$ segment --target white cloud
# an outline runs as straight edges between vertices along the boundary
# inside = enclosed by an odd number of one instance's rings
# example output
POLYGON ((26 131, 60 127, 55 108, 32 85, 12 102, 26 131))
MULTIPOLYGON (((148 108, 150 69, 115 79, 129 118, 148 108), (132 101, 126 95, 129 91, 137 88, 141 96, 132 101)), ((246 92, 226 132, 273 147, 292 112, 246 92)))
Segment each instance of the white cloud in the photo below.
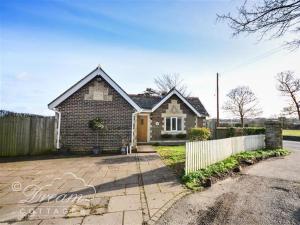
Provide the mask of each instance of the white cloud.
POLYGON ((30 77, 28 73, 26 72, 22 72, 15 75, 16 80, 22 81, 26 81, 30 79, 30 77))

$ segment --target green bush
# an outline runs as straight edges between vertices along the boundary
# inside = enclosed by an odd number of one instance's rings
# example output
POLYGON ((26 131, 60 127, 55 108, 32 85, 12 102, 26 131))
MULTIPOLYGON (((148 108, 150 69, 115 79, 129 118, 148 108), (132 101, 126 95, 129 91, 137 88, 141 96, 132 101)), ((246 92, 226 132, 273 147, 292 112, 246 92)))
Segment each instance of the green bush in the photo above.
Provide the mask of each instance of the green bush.
POLYGON ((210 130, 207 128, 192 128, 189 130, 189 134, 188 134, 190 142, 191 141, 201 141, 209 139, 210 135, 210 130))
POLYGON ((169 139, 173 137, 173 135, 169 134, 161 134, 161 137, 164 139, 169 139))
POLYGON ((227 128, 229 127, 218 127, 217 130, 217 137, 218 139, 223 138, 227 138, 239 136, 248 135, 253 135, 264 134, 265 132, 265 128, 261 127, 247 127, 243 128, 233 127, 227 128))
POLYGON ((236 123, 238 124, 234 124, 234 127, 242 127, 242 124, 240 123, 236 123))
POLYGON ((228 129, 226 137, 229 137, 227 138, 232 137, 236 136, 236 129, 232 127, 228 129))
POLYGON ((161 145, 157 142, 153 143, 152 142, 152 146, 159 146, 161 145))
POLYGON ((97 117, 93 119, 88 122, 88 124, 89 128, 90 128, 95 131, 99 131, 105 129, 105 127, 103 123, 103 120, 99 117, 97 117))
POLYGON ((257 127, 246 127, 248 128, 244 128, 243 131, 244 135, 252 135, 265 134, 265 128, 259 127, 255 128, 257 127))
POLYGON ((273 157, 284 156, 289 154, 289 151, 282 149, 276 149, 272 150, 264 150, 248 151, 239 153, 231 156, 221 161, 211 165, 207 167, 191 173, 182 177, 182 181, 185 183, 188 188, 196 190, 202 186, 205 179, 213 177, 220 177, 224 176, 238 166, 242 165, 244 160, 252 160, 257 161, 268 158, 273 157))
POLYGON ((180 139, 184 139, 188 136, 187 135, 183 133, 180 133, 176 135, 176 138, 180 139))

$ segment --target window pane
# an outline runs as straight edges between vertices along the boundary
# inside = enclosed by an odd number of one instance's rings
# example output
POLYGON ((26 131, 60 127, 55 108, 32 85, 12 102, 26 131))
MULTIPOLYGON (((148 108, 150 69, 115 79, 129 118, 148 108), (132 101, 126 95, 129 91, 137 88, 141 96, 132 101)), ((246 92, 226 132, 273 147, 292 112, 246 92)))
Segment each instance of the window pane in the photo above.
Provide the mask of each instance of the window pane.
POLYGON ((166 118, 166 130, 169 131, 170 131, 171 127, 171 122, 170 118, 166 118))
POLYGON ((178 131, 182 130, 182 119, 181 118, 177 118, 177 130, 180 130, 178 131))
POLYGON ((177 118, 172 118, 172 130, 176 130, 176 122, 177 118))

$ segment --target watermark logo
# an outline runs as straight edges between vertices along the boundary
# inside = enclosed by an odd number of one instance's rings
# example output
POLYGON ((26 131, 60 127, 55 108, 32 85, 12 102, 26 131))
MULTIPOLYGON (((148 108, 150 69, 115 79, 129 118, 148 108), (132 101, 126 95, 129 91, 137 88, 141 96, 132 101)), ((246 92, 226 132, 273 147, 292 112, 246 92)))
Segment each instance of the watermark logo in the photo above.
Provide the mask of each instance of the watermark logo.
POLYGON ((71 172, 66 172, 62 177, 56 178, 49 183, 45 185, 41 186, 34 184, 27 185, 23 188, 21 182, 14 182, 11 187, 13 191, 21 191, 25 197, 25 199, 21 200, 20 203, 32 203, 56 201, 57 202, 74 202, 83 201, 87 200, 82 196, 88 194, 92 197, 96 192, 96 188, 92 185, 87 184, 84 179, 77 176, 71 172), (66 185, 70 181, 78 181, 76 185, 79 190, 75 191, 60 193, 51 193, 51 187, 55 187, 55 184, 60 181, 64 181, 66 185))
POLYGON ((50 180, 52 181, 44 185, 30 184, 25 186, 18 182, 12 182, 11 187, 12 191, 16 192, 20 192, 24 195, 24 199, 20 200, 19 203, 25 206, 19 212, 26 215, 26 207, 29 207, 32 212, 32 204, 40 204, 31 214, 35 214, 41 216, 46 216, 52 214, 61 214, 66 215, 68 212, 70 207, 76 203, 76 205, 89 205, 89 203, 95 196, 97 192, 95 186, 89 184, 82 178, 78 176, 71 172, 66 172, 60 177, 50 180), (65 184, 67 188, 63 188, 65 184), (62 189, 57 187, 62 186, 62 189), (65 190, 69 188, 68 192, 65 190))
POLYGON ((20 182, 16 181, 17 182, 13 182, 11 186, 11 187, 14 192, 18 192, 22 190, 22 184, 20 182))

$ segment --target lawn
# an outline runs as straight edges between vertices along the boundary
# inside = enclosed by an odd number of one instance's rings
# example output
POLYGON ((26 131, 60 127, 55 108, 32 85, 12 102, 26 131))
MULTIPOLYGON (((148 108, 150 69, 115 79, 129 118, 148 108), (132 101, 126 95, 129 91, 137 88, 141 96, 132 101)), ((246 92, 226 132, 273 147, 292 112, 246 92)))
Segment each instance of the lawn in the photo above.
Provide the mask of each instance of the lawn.
POLYGON ((300 130, 283 130, 283 136, 300 136, 300 130))
POLYGON ((156 151, 158 152, 165 163, 167 165, 174 169, 176 173, 180 176, 181 176, 184 174, 185 156, 185 146, 183 145, 179 146, 158 146, 156 147, 156 151))

